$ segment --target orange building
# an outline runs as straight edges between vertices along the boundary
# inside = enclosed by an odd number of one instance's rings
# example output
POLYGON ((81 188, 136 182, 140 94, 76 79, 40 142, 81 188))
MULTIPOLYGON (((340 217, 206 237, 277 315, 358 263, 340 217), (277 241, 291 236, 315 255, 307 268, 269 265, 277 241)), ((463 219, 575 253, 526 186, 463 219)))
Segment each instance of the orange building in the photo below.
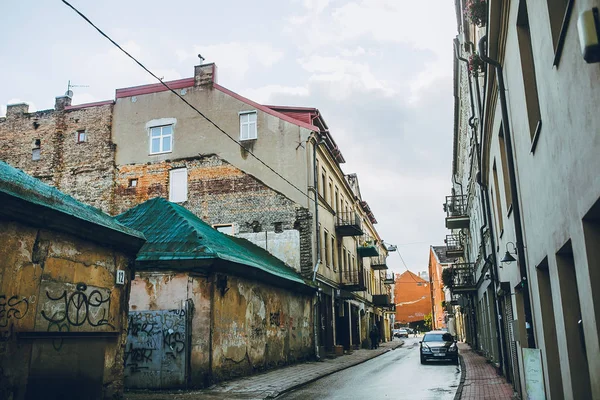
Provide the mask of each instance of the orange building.
POLYGON ((409 324, 413 326, 416 324, 421 325, 425 315, 431 313, 431 300, 429 282, 409 271, 407 271, 401 274, 397 274, 395 280, 395 300, 396 308, 395 321, 401 323, 402 325, 409 324))
POLYGON ((444 290, 444 286, 442 280, 442 270, 448 267, 453 261, 446 256, 446 246, 430 246, 429 265, 430 289, 430 305, 431 303, 430 311, 432 314, 432 329, 438 329, 447 328, 446 316, 442 307, 442 301, 446 301, 446 296, 444 290))

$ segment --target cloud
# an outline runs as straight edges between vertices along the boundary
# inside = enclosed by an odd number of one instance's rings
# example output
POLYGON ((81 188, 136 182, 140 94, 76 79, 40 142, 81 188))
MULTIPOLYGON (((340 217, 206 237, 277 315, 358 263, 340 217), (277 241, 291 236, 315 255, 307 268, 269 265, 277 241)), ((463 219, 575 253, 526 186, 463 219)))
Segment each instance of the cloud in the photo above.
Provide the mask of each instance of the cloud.
POLYGON ((219 75, 227 77, 228 82, 238 82, 243 80, 250 69, 254 67, 265 67, 270 68, 284 57, 284 52, 273 47, 269 44, 257 42, 230 42, 211 45, 195 45, 193 52, 187 52, 183 50, 176 50, 176 56, 180 62, 195 58, 200 54, 205 58, 205 62, 215 62, 219 68, 219 75))

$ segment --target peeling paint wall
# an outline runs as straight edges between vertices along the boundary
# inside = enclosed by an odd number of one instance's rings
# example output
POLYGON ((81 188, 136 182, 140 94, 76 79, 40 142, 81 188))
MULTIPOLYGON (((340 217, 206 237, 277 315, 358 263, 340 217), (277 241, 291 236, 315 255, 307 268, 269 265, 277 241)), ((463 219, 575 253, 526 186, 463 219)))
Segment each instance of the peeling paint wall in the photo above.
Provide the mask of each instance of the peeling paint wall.
POLYGON ((191 327, 190 369, 190 384, 197 387, 234 377, 248 375, 258 371, 307 359, 315 355, 312 331, 312 296, 299 294, 291 290, 232 276, 226 277, 226 289, 221 289, 225 275, 214 275, 204 276, 181 273, 141 272, 132 284, 130 307, 132 311, 171 309, 179 306, 187 300, 193 304, 191 327), (218 278, 220 285, 214 284, 218 278))
POLYGON ((123 392, 123 354, 127 324, 128 284, 115 287, 116 270, 124 270, 129 277, 128 263, 126 255, 71 236, 2 220, 0 224, 0 398, 24 399, 26 395, 30 398, 44 398, 47 393, 59 394, 68 389, 68 396, 79 393, 81 398, 119 398, 123 392), (71 332, 80 332, 88 337, 68 337, 71 332), (43 337, 49 333, 55 335, 52 339, 43 337), (90 392, 93 397, 85 397, 90 392))

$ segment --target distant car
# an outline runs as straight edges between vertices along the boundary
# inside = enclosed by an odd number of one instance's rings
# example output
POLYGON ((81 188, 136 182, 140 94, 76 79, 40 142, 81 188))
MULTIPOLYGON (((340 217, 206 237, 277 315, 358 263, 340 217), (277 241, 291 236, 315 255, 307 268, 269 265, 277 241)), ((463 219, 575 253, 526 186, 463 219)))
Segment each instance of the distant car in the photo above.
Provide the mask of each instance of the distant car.
POLYGON ((431 331, 424 334, 423 341, 420 341, 420 358, 421 364, 425 364, 428 360, 445 361, 450 361, 458 366, 458 348, 455 339, 450 333, 442 331, 431 331))
POLYGON ((394 332, 394 336, 397 337, 401 338, 403 337, 408 338, 408 332, 406 329, 402 328, 398 329, 395 329, 394 332))
POLYGON ((413 334, 414 332, 415 331, 411 328, 406 328, 406 329, 408 333, 409 334, 413 334))

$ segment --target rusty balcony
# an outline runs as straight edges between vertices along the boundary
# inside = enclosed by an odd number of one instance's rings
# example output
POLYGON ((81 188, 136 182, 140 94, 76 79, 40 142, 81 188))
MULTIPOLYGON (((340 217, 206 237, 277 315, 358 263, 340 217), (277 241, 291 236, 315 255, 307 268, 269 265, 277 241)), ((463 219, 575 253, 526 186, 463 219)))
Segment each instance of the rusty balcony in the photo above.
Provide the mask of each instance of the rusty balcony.
POLYGON ((451 266, 452 276, 452 285, 451 290, 453 294, 458 293, 463 293, 475 291, 477 290, 477 284, 476 286, 474 263, 456 263, 451 266))
POLYGON ((388 268, 386 259, 388 258, 384 256, 380 256, 378 257, 371 257, 370 260, 370 265, 373 270, 387 270, 388 268))
POLYGON ((445 221, 447 229, 457 229, 468 228, 470 223, 470 218, 467 212, 467 195, 453 195, 451 196, 446 196, 446 201, 443 206, 446 213, 446 217, 445 221))
MULTIPOLYGON (((375 240, 367 235, 361 236, 357 250, 358 255, 362 257, 378 257, 379 255, 375 240)), ((386 268, 387 270, 387 265, 386 268)))
POLYGON ((391 296, 387 294, 381 294, 379 295, 373 295, 372 297, 372 301, 374 306, 383 307, 392 307, 391 296))
POLYGON ((446 242, 446 256, 450 258, 463 257, 464 255, 464 247, 460 235, 455 234, 451 235, 446 235, 445 244, 446 242))
POLYGON ((335 227, 336 233, 340 236, 344 237, 349 236, 362 236, 364 233, 362 227, 362 221, 360 217, 357 213, 353 212, 338 212, 336 216, 335 227))
POLYGON ((344 289, 348 291, 362 291, 366 290, 365 278, 363 268, 347 270, 340 271, 340 275, 341 280, 339 285, 344 289))

